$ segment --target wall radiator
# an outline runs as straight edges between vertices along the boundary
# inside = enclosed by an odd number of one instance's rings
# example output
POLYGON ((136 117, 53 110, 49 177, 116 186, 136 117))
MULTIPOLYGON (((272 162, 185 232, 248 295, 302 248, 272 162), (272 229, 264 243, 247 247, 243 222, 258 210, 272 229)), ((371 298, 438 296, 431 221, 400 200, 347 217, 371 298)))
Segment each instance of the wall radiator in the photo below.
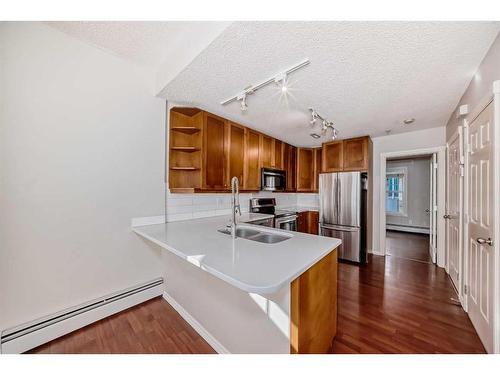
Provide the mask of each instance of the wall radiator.
POLYGON ((88 302, 36 320, 2 331, 0 335, 1 353, 21 353, 45 343, 92 323, 155 297, 162 295, 164 291, 163 278, 158 278, 153 280, 88 302))

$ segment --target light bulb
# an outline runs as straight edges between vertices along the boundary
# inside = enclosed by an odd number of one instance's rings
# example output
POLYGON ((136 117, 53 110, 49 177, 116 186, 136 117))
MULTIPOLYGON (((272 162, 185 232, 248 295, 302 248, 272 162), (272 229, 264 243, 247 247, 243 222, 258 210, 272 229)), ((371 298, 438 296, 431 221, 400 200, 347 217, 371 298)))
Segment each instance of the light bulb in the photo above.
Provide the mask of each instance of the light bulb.
POLYGON ((240 101, 241 99, 240 107, 241 111, 246 111, 248 107, 246 103, 246 94, 244 94, 243 96, 242 94, 240 101))

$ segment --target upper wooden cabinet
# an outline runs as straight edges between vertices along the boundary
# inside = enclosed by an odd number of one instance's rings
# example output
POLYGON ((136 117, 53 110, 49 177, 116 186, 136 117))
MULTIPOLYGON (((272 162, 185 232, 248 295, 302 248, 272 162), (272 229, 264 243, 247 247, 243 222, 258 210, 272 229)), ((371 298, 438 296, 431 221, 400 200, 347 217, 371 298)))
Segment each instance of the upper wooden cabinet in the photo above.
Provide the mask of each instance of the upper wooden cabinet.
POLYGON ((245 154, 244 167, 245 169, 243 187, 246 190, 260 190, 260 135, 259 133, 248 128, 245 128, 245 154))
POLYGON ((334 141, 323 143, 322 148, 322 172, 338 172, 343 170, 343 141, 334 141))
POLYGON ((215 192, 226 192, 230 190, 230 181, 233 176, 239 177, 241 191, 258 191, 261 187, 261 167, 286 170, 287 178, 286 192, 317 192, 319 187, 319 173, 350 171, 364 171, 368 170, 371 141, 369 137, 363 137, 324 143, 321 148, 297 148, 282 141, 197 108, 174 107, 170 110, 168 168, 168 181, 170 191, 174 193, 215 192))
POLYGON ((371 141, 369 137, 360 137, 343 140, 339 140, 323 143, 322 150, 322 172, 358 171, 367 171, 369 162, 369 145, 371 141))
POLYGON ((245 144, 245 127, 239 125, 231 122, 227 127, 228 136, 227 148, 227 166, 226 185, 230 188, 230 181, 235 175, 239 180, 240 186, 244 186, 244 178, 245 144))
POLYGON ((364 171, 368 170, 368 159, 369 137, 361 137, 359 138, 348 139, 343 141, 343 171, 364 171))
POLYGON ((226 128, 227 124, 225 119, 206 112, 204 112, 203 143, 204 156, 203 161, 202 188, 209 190, 223 190, 229 186, 226 177, 226 152, 227 132, 226 128))
POLYGON ((290 145, 284 142, 283 147, 283 168, 286 172, 287 177, 286 180, 286 191, 291 192, 296 191, 296 147, 290 145))
POLYGON ((315 183, 314 160, 314 149, 310 148, 297 148, 297 168, 296 191, 301 192, 310 192, 314 191, 315 183))
POLYGON ((314 191, 318 192, 319 188, 319 176, 322 171, 322 149, 321 147, 319 148, 315 148, 314 151, 314 173, 315 177, 314 186, 314 191))
POLYGON ((204 112, 198 109, 192 108, 175 108, 170 111, 169 155, 168 164, 169 187, 172 192, 191 192, 196 188, 200 188, 202 181, 201 174, 203 165, 202 160, 202 154, 204 118, 204 112))
POLYGON ((275 139, 273 141, 274 145, 273 160, 272 167, 274 168, 281 169, 285 169, 283 160, 284 144, 282 141, 275 139))
POLYGON ((273 167, 274 142, 272 137, 262 134, 260 136, 260 168, 269 168, 273 167))

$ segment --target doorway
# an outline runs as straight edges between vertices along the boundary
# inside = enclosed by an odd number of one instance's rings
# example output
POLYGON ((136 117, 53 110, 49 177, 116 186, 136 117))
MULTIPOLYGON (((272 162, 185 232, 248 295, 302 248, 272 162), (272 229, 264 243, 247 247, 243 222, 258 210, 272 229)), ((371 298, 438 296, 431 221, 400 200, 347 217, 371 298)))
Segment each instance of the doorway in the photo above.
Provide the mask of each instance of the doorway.
MULTIPOLYGON (((432 262, 441 267, 445 266, 446 251, 445 250, 445 227, 444 223, 445 195, 445 174, 446 147, 434 147, 432 148, 382 153, 380 167, 380 198, 381 206, 379 211, 380 245, 381 255, 386 255, 387 251, 387 229, 392 230, 386 227, 386 215, 387 181, 386 177, 387 169, 387 162, 393 160, 423 158, 432 159, 432 168, 430 161, 427 165, 429 173, 430 182, 427 186, 427 190, 432 198, 432 205, 430 197, 425 207, 421 207, 429 219, 429 226, 427 231, 420 230, 423 234, 427 234, 429 241, 426 247, 432 262)), ((413 229, 413 233, 419 234, 418 228, 411 228, 413 225, 408 225, 407 231, 413 229)), ((404 188, 402 192, 404 195, 404 188)))
POLYGON ((386 255, 429 263, 435 263, 436 243, 436 231, 433 227, 436 222, 435 212, 437 188, 435 183, 436 179, 435 167, 436 154, 388 158, 386 162, 385 191, 386 233, 386 255))

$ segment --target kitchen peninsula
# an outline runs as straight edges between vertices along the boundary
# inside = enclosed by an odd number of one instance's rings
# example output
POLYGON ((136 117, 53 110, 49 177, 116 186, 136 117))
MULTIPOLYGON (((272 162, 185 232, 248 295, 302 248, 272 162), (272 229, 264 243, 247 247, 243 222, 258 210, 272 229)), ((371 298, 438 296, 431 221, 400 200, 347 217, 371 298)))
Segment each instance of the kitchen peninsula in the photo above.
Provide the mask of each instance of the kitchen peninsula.
POLYGON ((164 298, 220 353, 320 353, 327 352, 336 333, 337 309, 337 248, 342 241, 336 239, 295 232, 290 232, 253 225, 252 221, 264 219, 270 215, 258 214, 243 214, 239 220, 239 228, 256 231, 264 235, 286 237, 279 243, 266 243, 244 238, 233 239, 230 235, 219 232, 229 221, 229 216, 220 216, 191 220, 145 225, 133 225, 134 232, 162 248, 162 260, 164 268, 165 289, 164 298))

